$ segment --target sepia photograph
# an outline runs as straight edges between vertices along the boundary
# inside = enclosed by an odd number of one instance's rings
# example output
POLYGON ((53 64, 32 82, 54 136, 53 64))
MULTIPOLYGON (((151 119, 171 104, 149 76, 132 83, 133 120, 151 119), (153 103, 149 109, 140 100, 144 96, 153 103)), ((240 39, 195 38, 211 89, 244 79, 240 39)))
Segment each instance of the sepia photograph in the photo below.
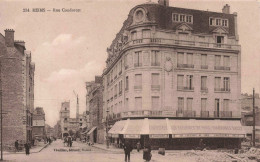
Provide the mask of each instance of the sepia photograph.
POLYGON ((260 162, 260 20, 260 0, 95 0, 0 0, 0 152, 0 161, 39 162, 178 162, 260 162))

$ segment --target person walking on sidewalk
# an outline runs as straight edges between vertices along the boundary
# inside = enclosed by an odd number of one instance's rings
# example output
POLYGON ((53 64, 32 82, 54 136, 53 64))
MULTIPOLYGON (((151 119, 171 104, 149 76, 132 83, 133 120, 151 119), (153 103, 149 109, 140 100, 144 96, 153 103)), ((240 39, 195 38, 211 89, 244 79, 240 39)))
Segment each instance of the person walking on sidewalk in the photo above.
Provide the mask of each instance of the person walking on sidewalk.
POLYGON ((130 162, 130 153, 132 150, 133 149, 130 143, 129 142, 125 142, 124 147, 123 145, 125 156, 125 162, 127 162, 127 158, 128 160, 128 162, 130 162))
POLYGON ((15 142, 15 151, 18 152, 19 147, 19 143, 17 139, 15 142))
POLYGON ((30 154, 30 148, 29 143, 27 143, 23 146, 25 146, 25 150, 27 156, 28 155, 30 154))
POLYGON ((151 151, 151 146, 149 142, 145 145, 143 152, 143 159, 147 161, 145 162, 149 162, 150 161, 152 156, 151 151))
POLYGON ((137 144, 136 145, 138 153, 141 148, 141 145, 139 140, 137 144))

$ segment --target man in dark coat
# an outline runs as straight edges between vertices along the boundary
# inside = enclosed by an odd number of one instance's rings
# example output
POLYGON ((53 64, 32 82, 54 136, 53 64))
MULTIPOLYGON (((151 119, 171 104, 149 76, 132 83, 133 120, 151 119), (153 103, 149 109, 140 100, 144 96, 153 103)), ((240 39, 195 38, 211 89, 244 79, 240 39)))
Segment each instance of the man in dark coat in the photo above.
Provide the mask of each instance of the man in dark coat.
POLYGON ((125 162, 127 162, 127 158, 128 160, 128 162, 130 162, 130 153, 132 150, 133 149, 130 143, 129 142, 125 142, 124 146, 123 149, 124 147, 125 157, 125 162))
POLYGON ((28 155, 30 154, 30 148, 29 143, 27 143, 23 146, 25 146, 25 150, 27 156, 28 155))
POLYGON ((17 139, 15 142, 15 148, 17 152, 19 148, 19 144, 17 139))
POLYGON ((151 147, 150 143, 147 143, 144 148, 143 153, 143 159, 147 161, 150 161, 152 156, 151 153, 151 147))

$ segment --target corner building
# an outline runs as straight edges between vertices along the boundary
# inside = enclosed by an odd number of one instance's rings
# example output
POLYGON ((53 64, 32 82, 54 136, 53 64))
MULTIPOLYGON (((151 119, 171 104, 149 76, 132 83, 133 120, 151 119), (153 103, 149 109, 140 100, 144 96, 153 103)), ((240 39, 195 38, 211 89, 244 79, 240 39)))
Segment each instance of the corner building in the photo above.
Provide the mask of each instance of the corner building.
POLYGON ((139 140, 143 146, 149 141, 153 148, 179 149, 196 148, 199 144, 200 139, 203 139, 205 144, 213 148, 229 148, 240 147, 240 139, 245 137, 240 121, 241 116, 239 100, 241 91, 241 56, 237 30, 237 13, 230 14, 230 7, 226 4, 220 13, 207 11, 170 7, 168 0, 159 0, 158 4, 150 2, 136 6, 130 12, 121 29, 108 49, 107 67, 103 74, 103 84, 104 88, 103 99, 103 121, 107 121, 109 130, 107 135, 111 142, 118 143, 127 140, 131 141, 133 145, 139 140))

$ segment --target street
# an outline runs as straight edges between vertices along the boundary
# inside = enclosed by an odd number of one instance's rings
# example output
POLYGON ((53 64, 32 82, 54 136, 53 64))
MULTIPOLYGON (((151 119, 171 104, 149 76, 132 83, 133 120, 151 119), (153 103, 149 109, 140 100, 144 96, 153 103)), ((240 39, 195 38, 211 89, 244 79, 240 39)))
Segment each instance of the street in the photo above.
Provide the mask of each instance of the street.
MULTIPOLYGON (((73 141, 73 145, 71 148, 64 146, 62 140, 57 140, 47 147, 38 153, 33 153, 28 156, 24 154, 14 154, 4 155, 4 160, 19 161, 30 161, 47 162, 45 161, 52 162, 60 162, 58 161, 65 162, 87 161, 96 162, 120 162, 124 161, 124 153, 113 152, 107 151, 92 147, 82 143, 73 141)), ((188 162, 197 161, 196 158, 189 156, 185 156, 178 151, 173 151, 165 156, 159 155, 157 151, 153 151, 153 154, 151 162, 167 162, 174 161, 183 162, 190 161, 188 162)), ((143 162, 142 156, 142 150, 138 154, 135 149, 131 154, 131 162, 143 162)))

